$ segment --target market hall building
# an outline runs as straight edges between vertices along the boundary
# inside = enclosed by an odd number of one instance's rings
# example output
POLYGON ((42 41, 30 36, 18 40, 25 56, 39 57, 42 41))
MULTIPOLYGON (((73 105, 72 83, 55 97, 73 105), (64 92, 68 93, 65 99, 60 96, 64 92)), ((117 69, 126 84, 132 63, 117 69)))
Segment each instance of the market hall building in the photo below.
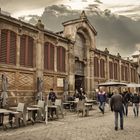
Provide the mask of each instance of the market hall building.
MULTIPOLYGON (((110 80, 115 81, 119 81, 129 83, 129 82, 136 83, 138 82, 137 64, 129 60, 122 59, 118 52, 116 56, 110 54, 107 48, 103 51, 96 49, 96 38, 97 32, 88 20, 86 15, 84 11, 83 11, 78 19, 71 20, 63 23, 64 31, 58 33, 54 33, 45 29, 43 25, 39 19, 38 23, 34 26, 29 24, 21 21, 9 16, 0 13, 0 75, 5 74, 8 79, 8 86, 9 104, 16 104, 21 101, 24 102, 33 102, 38 91, 37 84, 39 79, 42 83, 41 91, 42 90, 44 96, 46 96, 52 87, 59 97, 62 97, 64 91, 68 91, 69 94, 73 94, 77 88, 78 89, 82 86, 87 94, 91 94, 96 87, 97 89, 97 84, 103 82, 110 80)), ((0 84, 1 86, 1 79, 0 84)))

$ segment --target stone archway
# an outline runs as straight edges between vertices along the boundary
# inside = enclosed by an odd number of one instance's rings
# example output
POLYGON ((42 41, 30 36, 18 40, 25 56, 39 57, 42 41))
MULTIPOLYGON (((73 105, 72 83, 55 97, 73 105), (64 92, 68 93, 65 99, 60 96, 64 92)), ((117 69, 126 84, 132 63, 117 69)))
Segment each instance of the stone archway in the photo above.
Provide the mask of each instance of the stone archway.
POLYGON ((75 37, 74 53, 75 57, 75 88, 81 88, 81 87, 88 93, 90 87, 89 86, 89 75, 90 77, 89 63, 88 61, 90 57, 89 51, 90 49, 90 39, 89 35, 88 30, 85 29, 87 28, 80 27, 77 31, 77 33, 75 37), (80 85, 79 86, 79 87, 76 86, 80 85))

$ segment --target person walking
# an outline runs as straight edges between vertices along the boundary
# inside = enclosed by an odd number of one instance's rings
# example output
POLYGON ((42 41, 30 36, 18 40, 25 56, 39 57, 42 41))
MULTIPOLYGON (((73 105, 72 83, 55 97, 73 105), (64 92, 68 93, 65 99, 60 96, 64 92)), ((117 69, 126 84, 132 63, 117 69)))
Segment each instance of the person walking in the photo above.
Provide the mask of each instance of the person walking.
POLYGON ((115 89, 114 94, 111 98, 110 103, 111 111, 114 111, 115 121, 115 129, 117 132, 118 128, 118 114, 120 117, 120 129, 123 130, 123 99, 121 95, 119 94, 117 89, 115 89))
POLYGON ((106 96, 106 94, 104 90, 103 87, 99 87, 99 91, 97 95, 97 97, 99 104, 99 108, 104 115, 105 108, 106 96))
POLYGON ((140 98, 138 94, 136 93, 134 93, 134 95, 132 97, 133 110, 135 118, 136 117, 138 117, 139 113, 139 108, 140 98))
POLYGON ((126 90, 123 94, 123 99, 124 111, 124 115, 127 116, 128 114, 128 108, 129 102, 131 97, 129 92, 127 91, 126 90))

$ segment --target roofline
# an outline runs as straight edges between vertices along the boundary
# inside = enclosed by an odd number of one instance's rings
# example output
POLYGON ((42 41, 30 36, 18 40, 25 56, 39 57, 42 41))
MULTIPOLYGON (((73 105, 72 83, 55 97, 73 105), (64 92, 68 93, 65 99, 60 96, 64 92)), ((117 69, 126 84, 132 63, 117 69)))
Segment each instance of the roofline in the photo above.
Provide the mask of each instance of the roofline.
POLYGON ((73 19, 62 23, 63 27, 64 26, 72 24, 76 23, 83 22, 87 23, 91 29, 94 33, 96 36, 97 34, 97 33, 96 29, 92 26, 87 18, 82 19, 80 18, 76 19, 73 19), (74 23, 72 23, 72 22, 73 22, 74 23))
POLYGON ((96 48, 97 49, 91 49, 91 51, 92 51, 104 54, 106 57, 108 55, 112 57, 116 57, 114 58, 120 60, 133 64, 136 63, 129 60, 126 60, 121 57, 119 57, 115 55, 109 53, 105 53, 105 52, 100 50, 96 48))
POLYGON ((10 16, 5 15, 1 13, 0 14, 0 19, 4 19, 3 20, 11 22, 19 26, 20 27, 26 27, 36 32, 41 31, 45 33, 46 34, 48 34, 54 37, 57 37, 66 42, 72 43, 73 45, 73 42, 71 40, 61 36, 51 31, 44 29, 39 29, 35 26, 31 24, 24 22, 18 19, 14 18, 10 16))

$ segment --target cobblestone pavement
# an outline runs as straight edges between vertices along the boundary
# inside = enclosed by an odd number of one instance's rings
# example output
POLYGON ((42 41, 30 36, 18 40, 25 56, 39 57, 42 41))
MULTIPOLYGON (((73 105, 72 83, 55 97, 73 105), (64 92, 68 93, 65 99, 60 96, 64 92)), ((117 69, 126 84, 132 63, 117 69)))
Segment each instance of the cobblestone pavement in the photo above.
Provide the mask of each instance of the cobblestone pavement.
POLYGON ((100 112, 97 107, 97 106, 93 108, 95 109, 90 111, 89 117, 78 117, 77 114, 71 113, 67 113, 64 119, 60 119, 56 121, 50 121, 46 126, 45 123, 37 123, 34 125, 30 125, 16 129, 9 129, 6 131, 0 130, 0 140, 140 140, 140 117, 136 118, 134 118, 132 110, 132 107, 129 107, 129 112, 128 117, 124 117, 124 130, 120 130, 116 131, 114 129, 114 114, 110 111, 108 107, 106 107, 106 111, 104 115, 100 113, 100 112))

